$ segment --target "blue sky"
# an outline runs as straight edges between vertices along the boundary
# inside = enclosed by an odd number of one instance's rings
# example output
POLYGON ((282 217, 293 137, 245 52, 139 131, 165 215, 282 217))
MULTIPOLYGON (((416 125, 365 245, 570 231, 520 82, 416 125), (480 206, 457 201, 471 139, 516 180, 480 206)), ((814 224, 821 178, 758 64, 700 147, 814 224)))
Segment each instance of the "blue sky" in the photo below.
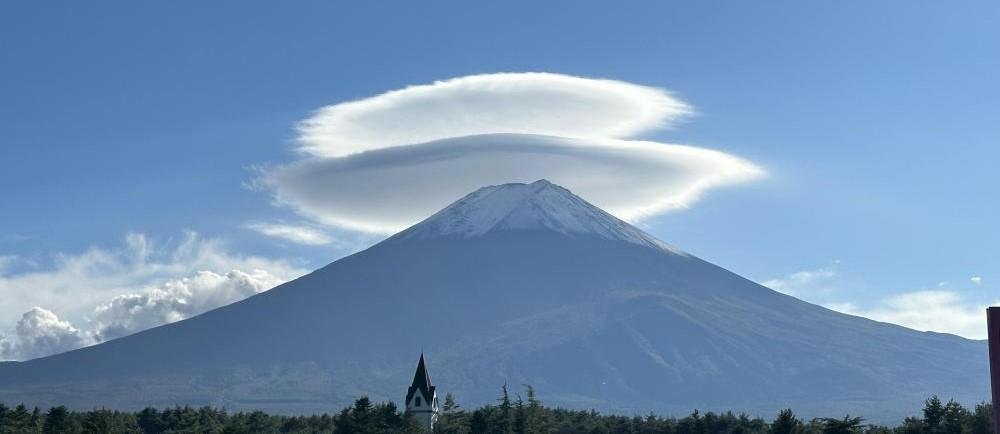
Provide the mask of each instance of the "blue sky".
POLYGON ((295 125, 321 107, 437 80, 485 73, 538 71, 615 80, 668 90, 697 113, 670 128, 641 134, 642 139, 705 147, 745 158, 768 172, 758 181, 712 190, 688 209, 660 214, 639 222, 648 232, 728 269, 815 302, 911 326, 974 335, 979 308, 1000 299, 1000 231, 996 230, 1000 119, 1000 28, 997 2, 732 2, 510 2, 470 5, 466 2, 345 4, 326 2, 104 3, 100 4, 9 2, 0 9, 0 189, 0 292, 0 335, 36 303, 25 290, 61 300, 46 307, 77 328, 94 316, 90 309, 117 293, 141 292, 213 267, 216 274, 251 267, 272 267, 278 280, 324 265, 379 238, 321 225, 273 202, 269 192, 249 187, 259 175, 253 168, 297 161, 295 125), (247 229, 256 221, 312 226, 335 241, 322 245, 302 245, 247 229), (113 259, 67 274, 68 263, 103 254, 113 259), (128 274, 106 289, 95 275, 128 274), (186 258, 178 249, 193 244, 209 253, 186 258))

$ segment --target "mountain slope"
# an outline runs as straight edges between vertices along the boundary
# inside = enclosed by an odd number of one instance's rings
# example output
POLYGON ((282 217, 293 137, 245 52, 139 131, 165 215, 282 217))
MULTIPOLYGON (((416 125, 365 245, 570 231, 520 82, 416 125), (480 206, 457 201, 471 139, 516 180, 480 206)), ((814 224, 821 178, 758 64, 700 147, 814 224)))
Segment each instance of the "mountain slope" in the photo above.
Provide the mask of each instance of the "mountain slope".
POLYGON ((987 399, 985 344, 949 335, 924 333, 835 312, 780 294, 672 247, 590 205, 561 187, 543 182, 486 187, 463 198, 428 219, 376 245, 267 292, 190 319, 84 349, 32 361, 0 365, 0 401, 133 408, 145 405, 202 404, 292 412, 335 411, 361 394, 398 401, 405 392, 418 353, 427 352, 429 366, 441 393, 453 392, 465 406, 493 401, 500 385, 531 383, 550 404, 628 412, 686 412, 693 408, 743 410, 768 415, 788 405, 806 415, 863 414, 874 420, 890 420, 916 410, 930 393, 972 402, 987 399))

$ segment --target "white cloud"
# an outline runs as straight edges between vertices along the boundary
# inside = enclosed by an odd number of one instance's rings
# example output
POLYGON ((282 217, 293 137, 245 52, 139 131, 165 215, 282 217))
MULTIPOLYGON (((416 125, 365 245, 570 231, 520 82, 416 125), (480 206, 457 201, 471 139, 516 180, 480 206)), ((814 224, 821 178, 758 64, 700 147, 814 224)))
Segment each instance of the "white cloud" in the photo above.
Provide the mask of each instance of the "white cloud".
POLYGON ((762 282, 760 284, 780 292, 791 295, 814 295, 818 292, 828 290, 825 286, 830 280, 837 276, 837 272, 834 266, 840 262, 834 260, 833 265, 811 270, 805 270, 792 273, 784 277, 772 279, 762 282))
MULTIPOLYGON (((67 327, 77 330, 70 324, 85 324, 83 335, 94 338, 103 334, 114 335, 113 330, 135 331, 142 327, 196 314, 304 274, 305 270, 293 266, 286 261, 231 253, 221 240, 204 238, 190 231, 178 240, 158 243, 141 234, 129 234, 122 246, 115 248, 91 248, 82 253, 57 255, 53 265, 45 269, 0 276, 0 333, 7 344, 3 358, 30 358, 57 348, 48 344, 52 339, 33 340, 23 338, 20 324, 3 334, 4 324, 11 324, 24 312, 31 313, 35 306, 45 306, 44 312, 60 312, 57 322, 39 312, 31 314, 29 324, 51 325, 47 329, 60 336, 73 336, 67 327), (121 307, 132 301, 133 315, 121 307), (104 310, 94 311, 99 306, 106 306, 104 310)), ((87 342, 67 338, 56 342, 87 342)))
POLYGON ((974 276, 970 278, 970 280, 971 282, 976 285, 981 285, 982 281, 982 277, 978 276, 974 276))
POLYGON ((763 170, 742 159, 707 149, 642 141, 624 141, 608 139, 571 139, 546 136, 501 134, 453 138, 419 145, 378 150, 341 158, 311 159, 266 171, 261 182, 273 191, 278 202, 290 206, 305 216, 330 225, 376 233, 391 233, 411 225, 479 187, 510 182, 530 182, 544 178, 563 186, 620 218, 632 220, 660 212, 689 206, 711 188, 748 181, 762 176, 763 170))
POLYGON ((264 291, 280 284, 285 281, 263 270, 255 270, 248 272, 234 270, 224 274, 207 271, 201 271, 192 276, 168 281, 156 287, 146 289, 139 292, 120 295, 95 308, 92 322, 94 335, 103 340, 119 337, 160 325, 181 320, 242 299, 264 291))
POLYGON ((31 359, 78 348, 95 343, 93 337, 89 334, 75 328, 68 322, 60 319, 57 315, 50 311, 39 307, 34 307, 22 315, 16 326, 13 335, 0 335, 0 359, 31 359))
POLYGON ((286 205, 314 221, 349 230, 386 234, 408 227, 468 193, 486 185, 549 179, 621 218, 633 221, 658 213, 688 207, 712 188, 751 181, 764 175, 764 170, 738 157, 702 148, 626 139, 670 124, 691 114, 690 106, 660 89, 622 82, 543 73, 509 73, 471 76, 401 89, 366 99, 325 107, 299 125, 298 145, 307 156, 292 164, 264 169, 255 184, 273 193, 276 203, 286 205))
POLYGON ((268 236, 282 239, 299 244, 308 245, 324 245, 332 243, 333 239, 325 232, 319 229, 309 226, 284 224, 285 223, 249 222, 243 227, 268 236))
POLYGON ((374 97, 324 107, 299 125, 299 143, 303 151, 322 157, 337 157, 368 150, 427 142, 452 137, 496 133, 522 133, 584 138, 627 138, 648 130, 664 126, 692 113, 689 106, 660 89, 613 80, 591 79, 551 73, 501 73, 469 76, 391 91, 374 97))
MULTIPOLYGON (((846 313, 866 317, 874 320, 896 324, 922 331, 933 331, 953 334, 974 339, 982 339, 986 338, 985 304, 976 303, 965 299, 954 291, 938 290, 927 290, 904 293, 882 300, 877 307, 862 310, 852 303, 827 304, 826 307, 846 313)), ((994 304, 1000 303, 999 299, 994 304)))

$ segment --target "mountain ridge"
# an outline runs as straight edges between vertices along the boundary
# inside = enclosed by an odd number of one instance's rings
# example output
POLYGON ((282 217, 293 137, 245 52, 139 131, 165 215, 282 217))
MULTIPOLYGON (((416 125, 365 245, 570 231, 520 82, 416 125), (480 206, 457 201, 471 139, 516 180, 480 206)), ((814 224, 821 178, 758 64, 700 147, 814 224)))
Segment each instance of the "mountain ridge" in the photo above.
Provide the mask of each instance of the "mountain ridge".
POLYGON ((113 408, 191 404, 292 413, 334 411, 361 395, 399 402, 409 383, 414 360, 424 350, 439 390, 454 393, 465 406, 492 402, 501 384, 532 384, 547 403, 575 408, 593 408, 628 413, 687 413, 693 408, 768 414, 789 406, 805 417, 849 413, 889 422, 917 408, 933 393, 971 403, 988 398, 985 343, 948 335, 930 334, 835 312, 774 291, 699 258, 641 242, 627 242, 603 225, 567 225, 577 221, 623 222, 548 182, 486 187, 511 197, 471 194, 402 233, 271 290, 196 317, 76 351, 0 367, 0 400, 88 408, 98 405, 113 408), (454 216, 475 214, 477 199, 491 218, 463 220, 454 216), (520 204, 528 204, 513 225, 498 225, 520 204), (550 214, 544 205, 558 203, 566 213, 550 214))

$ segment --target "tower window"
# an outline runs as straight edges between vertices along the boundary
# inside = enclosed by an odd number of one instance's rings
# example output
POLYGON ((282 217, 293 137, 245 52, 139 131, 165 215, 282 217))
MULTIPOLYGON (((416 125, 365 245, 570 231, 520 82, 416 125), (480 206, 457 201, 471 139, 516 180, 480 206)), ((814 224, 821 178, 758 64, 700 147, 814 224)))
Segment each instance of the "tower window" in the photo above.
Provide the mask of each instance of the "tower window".
POLYGON ((420 405, 421 407, 421 398, 418 396, 417 396, 415 401, 415 405, 419 407, 420 405))

